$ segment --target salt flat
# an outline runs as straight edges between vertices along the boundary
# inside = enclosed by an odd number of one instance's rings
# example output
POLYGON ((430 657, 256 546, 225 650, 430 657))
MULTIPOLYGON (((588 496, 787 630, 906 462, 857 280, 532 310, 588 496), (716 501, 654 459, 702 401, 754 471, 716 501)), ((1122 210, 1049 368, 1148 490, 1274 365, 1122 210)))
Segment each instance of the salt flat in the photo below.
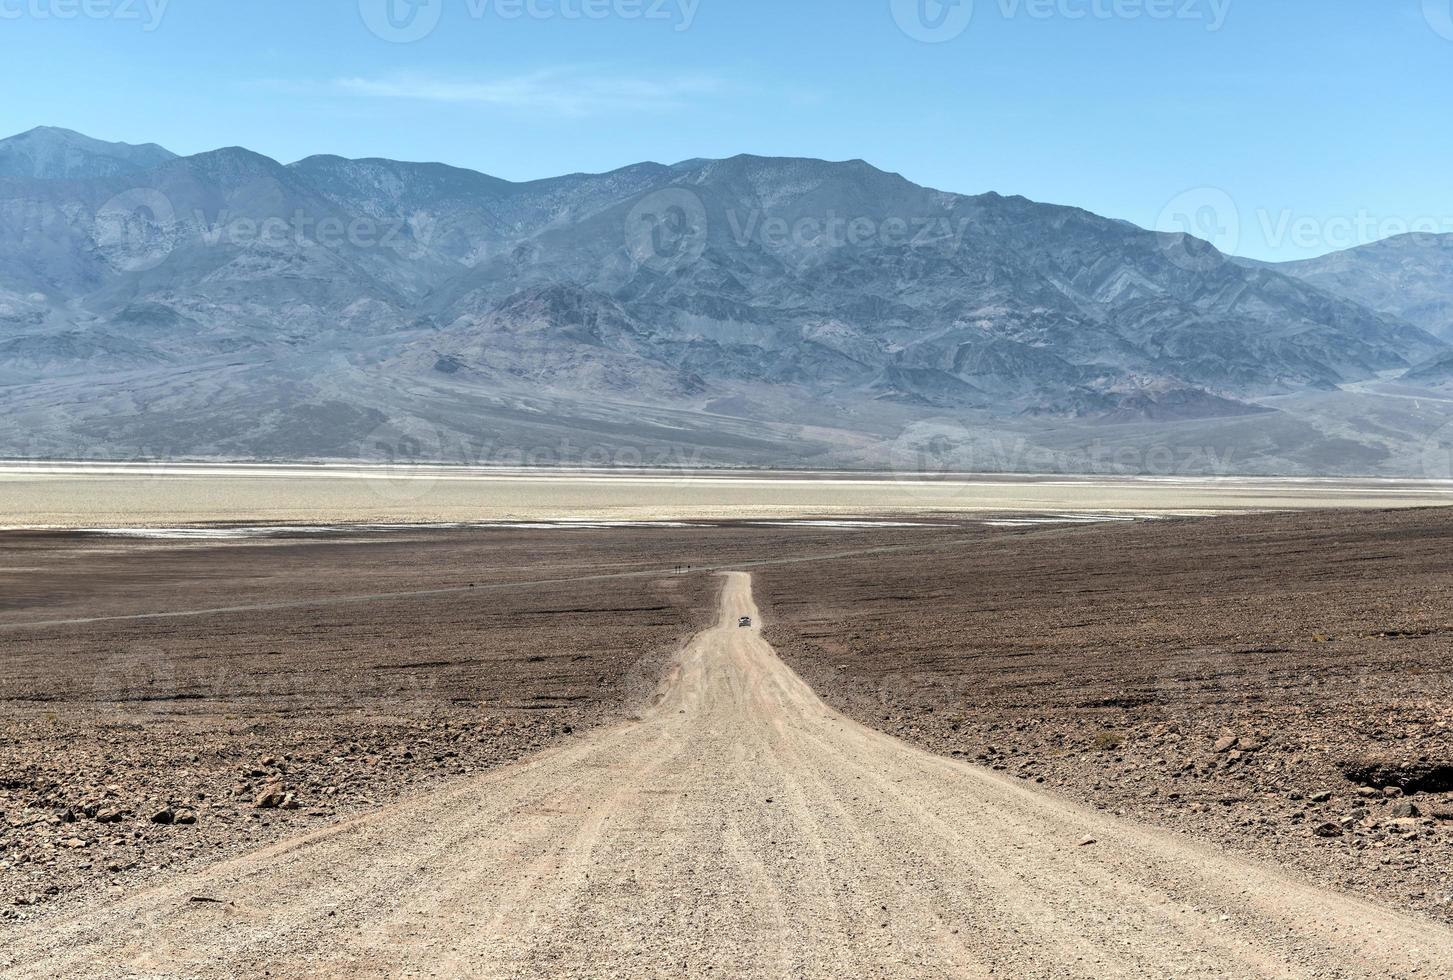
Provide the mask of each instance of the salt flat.
POLYGON ((927 479, 887 473, 611 471, 220 464, 117 464, 45 462, 0 465, 0 527, 147 527, 245 521, 320 524, 387 523, 450 523, 509 520, 650 521, 823 518, 921 514, 1108 515, 1166 516, 1331 508, 1398 508, 1453 505, 1453 481, 1358 479, 1006 476, 950 475, 927 479))

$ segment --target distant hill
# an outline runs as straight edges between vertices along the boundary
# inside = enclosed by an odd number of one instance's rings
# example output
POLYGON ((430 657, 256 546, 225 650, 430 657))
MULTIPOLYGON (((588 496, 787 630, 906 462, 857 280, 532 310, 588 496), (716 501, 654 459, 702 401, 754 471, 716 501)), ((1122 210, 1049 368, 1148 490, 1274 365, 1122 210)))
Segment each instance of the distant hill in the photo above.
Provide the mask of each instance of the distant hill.
POLYGON ((0 141, 0 178, 13 177, 39 179, 80 179, 106 177, 143 171, 175 158, 175 154, 155 144, 134 145, 99 141, 70 130, 49 127, 40 127, 0 141))
MULTIPOLYGON (((975 439, 1012 438, 1063 449, 1106 441, 1133 447, 1235 443, 1245 468, 1297 472, 1397 466, 1399 433, 1388 422, 1365 444, 1297 406, 1444 355, 1447 345, 1404 317, 1324 288, 1302 269, 1247 268, 1190 236, 1158 234, 1084 211, 995 194, 964 196, 922 187, 864 163, 742 156, 515 183, 446 165, 314 156, 288 166, 239 147, 178 158, 159 148, 100 143, 57 129, 0 140, 0 160, 13 170, 0 184, 0 453, 72 455, 129 452, 276 458, 371 458, 397 442, 426 457, 472 463, 543 446, 565 463, 591 450, 614 462, 678 451, 720 465, 886 465, 919 424, 949 421, 975 439)), ((993 468, 1045 468, 1042 459, 1001 451, 993 468)))
POLYGON ((1275 269, 1369 308, 1404 319, 1445 340, 1453 340, 1453 234, 1407 234, 1310 260, 1275 265, 1275 269))

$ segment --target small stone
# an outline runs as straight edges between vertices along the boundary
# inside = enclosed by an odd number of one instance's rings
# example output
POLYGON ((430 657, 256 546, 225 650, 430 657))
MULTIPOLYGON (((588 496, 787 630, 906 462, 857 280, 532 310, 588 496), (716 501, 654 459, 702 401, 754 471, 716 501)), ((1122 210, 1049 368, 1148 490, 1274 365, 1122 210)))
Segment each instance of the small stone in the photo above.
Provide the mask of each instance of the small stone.
POLYGON ((172 825, 175 821, 175 813, 170 809, 164 808, 152 814, 151 821, 153 824, 164 825, 172 825))
POLYGON ((1331 822, 1322 824, 1315 828, 1314 832, 1318 837, 1327 838, 1335 838, 1343 836, 1344 831, 1341 825, 1331 822))
POLYGON ((1215 742, 1213 747, 1215 752, 1220 753, 1228 753, 1238 744, 1239 740, 1237 736, 1228 735, 1222 737, 1215 742))
POLYGON ((1080 842, 1079 846, 1082 847, 1094 845, 1099 842, 1093 837, 1086 837, 1080 842))
POLYGON ((1329 802, 1332 798, 1332 793, 1329 791, 1321 791, 1314 794, 1309 797, 1310 801, 1314 803, 1324 803, 1329 802))
POLYGON ((1403 790, 1399 787, 1393 786, 1389 786, 1382 789, 1383 796, 1390 799, 1399 798, 1403 796, 1403 790))

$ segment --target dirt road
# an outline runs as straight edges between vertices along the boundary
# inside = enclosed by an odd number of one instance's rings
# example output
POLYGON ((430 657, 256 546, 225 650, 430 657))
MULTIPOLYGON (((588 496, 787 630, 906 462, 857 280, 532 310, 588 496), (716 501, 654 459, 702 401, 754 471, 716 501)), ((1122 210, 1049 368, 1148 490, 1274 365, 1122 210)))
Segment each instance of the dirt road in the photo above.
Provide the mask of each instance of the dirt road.
POLYGON ((116 902, 0 936, 0 964, 6 977, 505 977, 779 976, 837 977, 1453 977, 1453 932, 1291 880, 1277 872, 1075 806, 995 774, 921 752, 833 713, 738 616, 756 616, 747 575, 734 572, 725 581, 719 623, 689 644, 642 720, 592 733, 560 749, 116 902))

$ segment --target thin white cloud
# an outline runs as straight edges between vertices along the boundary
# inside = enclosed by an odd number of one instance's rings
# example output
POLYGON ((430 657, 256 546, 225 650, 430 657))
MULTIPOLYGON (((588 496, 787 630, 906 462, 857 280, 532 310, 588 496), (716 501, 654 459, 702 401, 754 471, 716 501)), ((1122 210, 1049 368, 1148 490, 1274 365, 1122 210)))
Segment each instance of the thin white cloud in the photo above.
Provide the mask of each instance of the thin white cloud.
POLYGON ((583 71, 559 69, 485 80, 442 79, 415 75, 398 75, 378 78, 344 77, 321 83, 286 86, 292 90, 359 98, 422 101, 552 112, 567 115, 581 115, 606 111, 660 111, 681 109, 724 91, 724 83, 704 75, 646 79, 597 74, 583 71))

